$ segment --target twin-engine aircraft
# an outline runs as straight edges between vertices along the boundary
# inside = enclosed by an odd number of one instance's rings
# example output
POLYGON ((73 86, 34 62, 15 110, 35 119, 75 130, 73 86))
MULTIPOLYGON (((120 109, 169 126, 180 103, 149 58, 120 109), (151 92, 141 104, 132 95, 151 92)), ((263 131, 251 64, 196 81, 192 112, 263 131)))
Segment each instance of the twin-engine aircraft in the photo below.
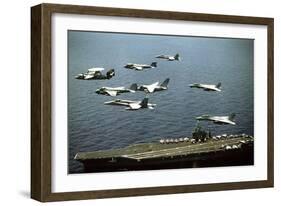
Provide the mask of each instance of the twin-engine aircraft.
POLYGON ((142 100, 143 101, 138 101, 124 100, 118 99, 106 102, 104 104, 108 105, 125 106, 127 107, 126 110, 136 110, 148 108, 149 109, 155 109, 153 108, 157 105, 155 104, 148 103, 148 99, 147 97, 142 100))
POLYGON ((197 88, 202 89, 206 91, 216 91, 221 92, 221 83, 219 83, 216 85, 200 84, 196 83, 194 84, 193 84, 188 85, 192 88, 197 88))
POLYGON ((96 93, 99 94, 111 96, 116 96, 121 94, 122 93, 127 93, 129 92, 134 93, 137 89, 137 84, 132 84, 129 88, 121 87, 102 87, 96 90, 96 93))
POLYGON ((145 64, 143 64, 127 63, 124 67, 124 68, 138 70, 136 71, 141 71, 147 69, 156 68, 157 66, 157 62, 153 62, 149 65, 145 64))
POLYGON ((176 61, 174 60, 179 61, 180 61, 180 57, 179 54, 174 55, 176 56, 164 55, 159 55, 154 58, 158 58, 163 59, 170 61, 176 61))
POLYGON ((235 121, 234 123, 235 113, 233 113, 228 116, 219 116, 203 115, 195 118, 199 121, 211 121, 215 124, 221 124, 219 125, 227 124, 236 125, 235 121))
POLYGON ((115 77, 115 70, 113 69, 107 70, 109 71, 105 74, 107 75, 104 75, 100 72, 104 71, 104 68, 90 68, 86 73, 82 73, 78 74, 75 78, 77 79, 86 80, 100 80, 111 79, 114 75, 115 77))
POLYGON ((152 84, 148 85, 141 85, 137 87, 137 90, 142 91, 144 91, 148 93, 153 93, 159 91, 167 90, 168 88, 168 84, 170 79, 168 78, 161 84, 158 83, 160 82, 156 82, 152 84))

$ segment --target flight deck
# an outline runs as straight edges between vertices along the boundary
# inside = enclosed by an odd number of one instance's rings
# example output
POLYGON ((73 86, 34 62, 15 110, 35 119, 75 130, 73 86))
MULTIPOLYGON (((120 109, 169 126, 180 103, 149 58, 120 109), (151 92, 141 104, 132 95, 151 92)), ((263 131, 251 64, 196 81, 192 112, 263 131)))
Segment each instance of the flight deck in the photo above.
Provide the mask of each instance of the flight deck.
POLYGON ((249 165, 253 164, 253 144, 254 138, 251 136, 243 134, 239 135, 228 135, 224 134, 209 138, 204 141, 197 141, 193 138, 162 139, 158 142, 147 143, 130 145, 130 146, 118 149, 96 151, 92 152, 80 152, 76 154, 75 159, 83 163, 85 171, 96 171, 103 170, 107 171, 122 170, 132 170, 153 169, 185 167, 200 167, 209 166, 213 163, 220 166, 235 165, 236 161, 243 165, 249 165))

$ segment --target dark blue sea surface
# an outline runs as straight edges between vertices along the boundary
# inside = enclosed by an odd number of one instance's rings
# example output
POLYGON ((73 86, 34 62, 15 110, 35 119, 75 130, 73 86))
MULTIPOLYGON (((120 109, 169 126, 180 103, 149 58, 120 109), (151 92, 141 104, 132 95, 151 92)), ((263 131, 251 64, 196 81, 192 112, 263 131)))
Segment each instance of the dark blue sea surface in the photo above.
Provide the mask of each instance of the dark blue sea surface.
POLYGON ((68 147, 69 173, 76 173, 83 172, 83 165, 74 159, 75 153, 124 147, 131 144, 156 141, 163 137, 173 137, 190 136, 197 123, 195 117, 205 114, 216 115, 228 115, 232 113, 236 113, 235 121, 238 125, 217 125, 210 123, 200 123, 206 128, 210 128, 213 134, 220 134, 225 133, 229 134, 244 133, 254 135, 254 107, 253 100, 254 96, 253 71, 254 40, 248 39, 215 38, 199 37, 151 35, 93 32, 68 31, 68 147), (144 109, 136 111, 126 111, 124 107, 104 105, 105 102, 116 98, 134 100, 142 100, 145 96, 145 92, 128 93, 122 94, 117 97, 113 97, 95 94, 95 90, 104 86, 114 87, 123 86, 129 87, 132 83, 149 84, 159 81, 163 81, 170 77, 169 90, 158 92, 149 95, 149 102, 157 104, 154 110, 144 109), (109 80, 92 80, 86 81, 74 79, 77 74, 85 72, 92 67, 103 67, 107 69, 114 68, 117 75, 109 80), (194 88, 190 88, 188 84, 197 83, 216 84, 222 82, 222 92, 208 92, 194 88), (133 63, 149 64, 154 61, 158 61, 158 67, 144 71, 129 70, 122 67, 128 62, 133 63), (165 54, 174 55, 180 53, 181 61, 167 61, 154 58, 157 54, 165 54))

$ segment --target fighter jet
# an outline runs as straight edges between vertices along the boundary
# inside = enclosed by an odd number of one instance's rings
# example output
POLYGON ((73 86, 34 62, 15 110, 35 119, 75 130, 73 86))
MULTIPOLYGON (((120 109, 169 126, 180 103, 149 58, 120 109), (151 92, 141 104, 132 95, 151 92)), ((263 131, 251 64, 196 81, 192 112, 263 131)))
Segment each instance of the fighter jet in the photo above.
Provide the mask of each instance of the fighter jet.
POLYGON ((233 121, 235 117, 235 113, 233 113, 228 116, 217 116, 203 115, 195 118, 199 121, 211 121, 215 124, 221 124, 219 125, 228 124, 235 125, 237 124, 233 121))
POLYGON ((101 72, 105 69, 103 68, 90 68, 86 73, 82 73, 78 74, 75 78, 77 79, 86 80, 98 80, 111 79, 114 75, 115 77, 115 70, 113 69, 108 70, 108 72, 104 76, 101 72))
POLYGON ((147 97, 140 101, 136 101, 126 100, 118 99, 111 101, 106 102, 103 104, 110 105, 125 106, 127 107, 126 110, 135 110, 147 108, 150 109, 155 109, 153 108, 157 105, 155 104, 148 103, 148 99, 147 97))
POLYGON ((179 54, 174 55, 176 56, 164 55, 159 55, 154 58, 158 58, 163 59, 170 61, 176 61, 174 60, 180 61, 180 57, 179 54))
POLYGON ((124 66, 124 68, 138 70, 136 71, 141 71, 145 69, 156 68, 157 66, 157 62, 152 62, 151 65, 142 64, 128 63, 124 66))
POLYGON ((122 93, 126 93, 130 92, 134 93, 137 89, 137 84, 132 84, 129 88, 121 87, 102 87, 96 90, 97 95, 98 94, 112 96, 116 96, 122 93))
POLYGON ((216 84, 218 85, 214 85, 200 84, 197 83, 193 84, 188 85, 192 88, 198 88, 202 89, 206 91, 216 91, 221 92, 221 83, 216 84))
POLYGON ((137 87, 137 90, 142 91, 144 91, 148 93, 152 93, 158 91, 167 90, 168 88, 169 78, 168 78, 161 84, 158 83, 160 82, 156 82, 152 84, 148 85, 141 85, 137 87))

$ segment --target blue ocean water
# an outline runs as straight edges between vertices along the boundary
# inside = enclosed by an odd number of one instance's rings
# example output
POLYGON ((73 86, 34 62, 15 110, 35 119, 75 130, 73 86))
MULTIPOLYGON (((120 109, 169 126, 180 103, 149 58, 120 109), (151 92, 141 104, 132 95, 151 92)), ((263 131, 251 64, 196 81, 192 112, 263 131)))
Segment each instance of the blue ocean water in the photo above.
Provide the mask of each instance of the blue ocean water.
MULTIPOLYGON (((254 135, 254 105, 253 100, 254 96, 253 71, 254 40, 248 39, 215 38, 199 37, 151 35, 93 32, 69 31, 68 36, 68 157, 69 173, 78 173, 83 171, 83 165, 73 159, 76 153, 124 147, 136 143, 157 141, 162 137, 174 137, 189 136, 196 125, 195 117, 203 114, 218 115, 228 115, 232 112, 236 113, 235 121, 238 125, 217 125, 210 123, 200 123, 206 128, 210 128, 213 134, 229 133, 227 134, 244 133, 254 135), (126 111, 124 107, 104 105, 105 102, 116 98, 96 94, 95 90, 103 86, 115 87, 120 86, 129 87, 132 83, 149 84, 159 81, 163 82, 166 78, 170 78, 169 89, 149 95, 149 102, 157 104, 154 110, 145 109, 136 111, 126 111), (109 80, 98 80, 86 81, 74 79, 75 75, 85 72, 92 67, 115 68, 116 76, 109 80), (189 87, 188 84, 197 83, 216 84, 222 82, 222 92, 209 92, 189 87), (136 71, 123 68, 126 63, 134 63, 149 64, 154 61, 158 61, 158 67, 144 71, 136 71), (171 62, 154 58, 157 54, 165 54, 174 55, 180 53, 181 61, 171 62)), ((133 100, 142 100, 146 94, 142 92, 120 94, 117 98, 133 100)))

